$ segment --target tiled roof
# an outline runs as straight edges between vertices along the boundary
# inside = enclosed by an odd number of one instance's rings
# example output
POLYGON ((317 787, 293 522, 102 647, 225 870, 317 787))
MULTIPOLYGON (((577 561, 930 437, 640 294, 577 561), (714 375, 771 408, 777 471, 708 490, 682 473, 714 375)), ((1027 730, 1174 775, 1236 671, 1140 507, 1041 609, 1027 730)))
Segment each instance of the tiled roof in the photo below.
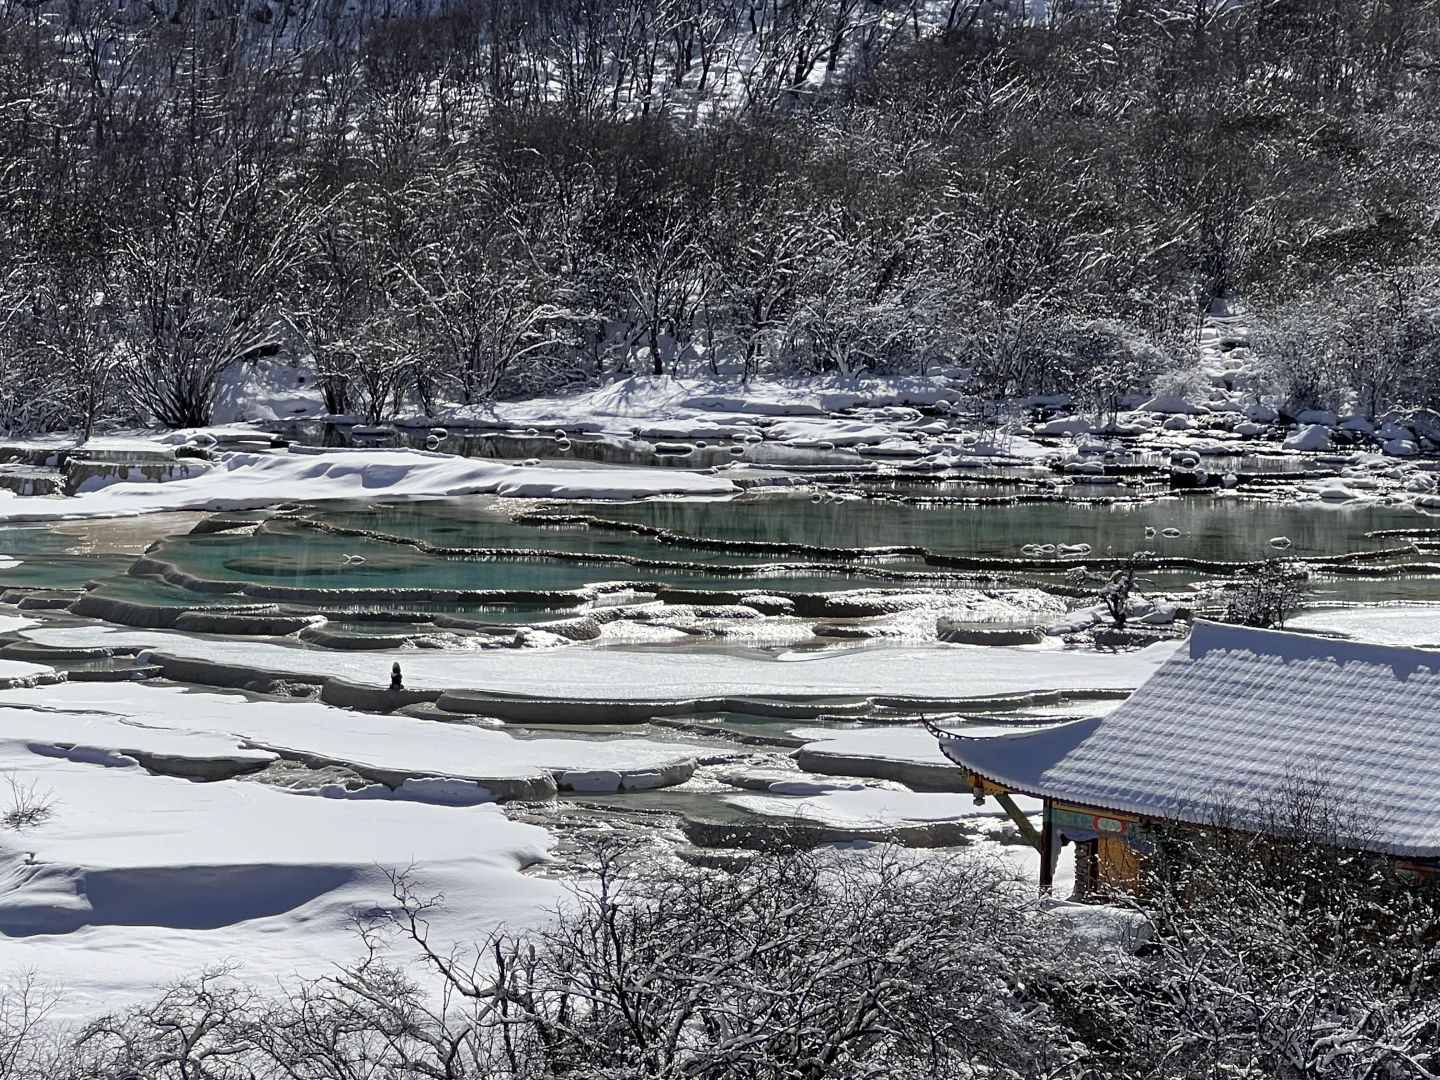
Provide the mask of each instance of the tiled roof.
POLYGON ((1328 796, 1342 807, 1345 838, 1357 846, 1404 856, 1440 856, 1440 652, 1339 641, 1306 635, 1201 623, 1195 625, 1187 649, 1180 650, 1113 713, 1044 730, 987 738, 943 736, 940 748, 956 763, 1012 789, 1098 808, 1190 823, 1253 823, 1258 802, 1293 784, 1321 780, 1328 796))

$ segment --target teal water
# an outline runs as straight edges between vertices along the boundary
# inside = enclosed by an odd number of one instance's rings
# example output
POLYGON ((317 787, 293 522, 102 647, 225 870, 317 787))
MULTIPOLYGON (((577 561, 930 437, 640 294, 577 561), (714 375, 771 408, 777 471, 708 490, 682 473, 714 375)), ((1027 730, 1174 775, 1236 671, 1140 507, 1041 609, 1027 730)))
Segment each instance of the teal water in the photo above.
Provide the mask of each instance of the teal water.
MULTIPOLYGON (((604 582, 631 582, 710 591, 771 590, 797 593, 955 585, 918 559, 825 560, 803 551, 747 554, 658 539, 602 524, 520 524, 506 513, 516 504, 474 497, 389 504, 344 503, 305 508, 299 513, 333 525, 420 540, 443 547, 492 549, 502 554, 475 559, 432 556, 408 544, 340 535, 277 519, 254 535, 205 534, 172 536, 150 554, 197 578, 339 592, 287 600, 285 606, 330 610, 450 613, 503 624, 541 621, 571 612, 565 605, 499 600, 482 604, 345 599, 344 590, 427 589, 466 592, 569 592, 604 582), (690 565, 654 567, 607 560, 609 555, 690 565), (865 568, 932 576, 906 580, 866 573, 865 568), (570 560, 521 553, 551 551, 601 557, 570 560), (764 573, 736 572, 759 565, 764 573)), ((946 555, 1020 558, 1025 544, 1090 544, 1095 555, 1121 555, 1136 550, 1227 562, 1273 557, 1270 537, 1289 536, 1288 556, 1314 557, 1400 546, 1402 541, 1366 537, 1373 530, 1426 527, 1436 519, 1413 510, 1373 505, 1352 507, 1207 497, 1167 497, 1148 503, 1095 504, 1056 502, 964 506, 813 497, 808 493, 754 493, 727 500, 658 500, 617 504, 546 503, 543 511, 666 530, 680 537, 845 548, 915 547, 946 555)), ((44 525, 0 528, 0 544, 23 560, 20 566, 0 572, 0 586, 74 588, 104 578, 104 596, 175 607, 251 604, 257 599, 235 594, 193 592, 154 579, 125 575, 131 557, 67 555, 74 538, 44 525)), ((1317 600, 1350 602, 1440 599, 1440 576, 1419 575, 1381 578, 1316 575, 1317 600)), ((1150 572, 1147 589, 1182 595, 1211 576, 1202 570, 1169 569, 1150 572)), ((1010 576, 1043 585, 1072 584, 1063 573, 1019 573, 1010 576)))
POLYGON ((789 591, 820 592, 866 587, 876 584, 874 578, 839 568, 833 573, 816 573, 779 567, 762 573, 741 575, 717 570, 660 569, 615 562, 573 561, 525 556, 472 559, 434 557, 411 547, 359 537, 345 537, 304 529, 247 536, 205 535, 173 538, 150 554, 194 576, 209 580, 257 583, 309 589, 423 588, 463 591, 528 591, 573 590, 601 582, 645 582, 684 588, 719 590, 771 586, 789 591))
POLYGON ((28 554, 21 556, 20 566, 0 571, 0 590, 11 588, 78 589, 94 579, 123 574, 134 561, 132 556, 119 556, 28 554))
POLYGON ((916 546, 944 554, 1019 558, 1024 544, 1090 544, 1097 555, 1149 550, 1158 554, 1228 561, 1250 561, 1274 555, 1269 538, 1289 536, 1292 556, 1323 556, 1395 545, 1395 541, 1366 539, 1365 532, 1382 529, 1422 527, 1435 520, 1411 509, 1377 506, 1338 507, 1321 503, 1285 504, 1250 499, 1170 496, 1151 502, 1104 504, 1057 502, 975 506, 930 506, 862 500, 813 502, 809 497, 762 496, 717 502, 667 500, 592 507, 588 513, 608 520, 651 526, 690 536, 842 547, 916 546), (1163 537, 1165 528, 1180 529, 1179 538, 1163 537))
MULTIPOLYGON (((741 553, 696 550, 627 532, 593 528, 577 523, 536 525, 517 523, 506 513, 490 508, 490 500, 448 499, 404 503, 360 505, 344 504, 315 507, 302 516, 335 527, 361 530, 421 541, 444 548, 528 549, 673 561, 702 561, 708 565, 742 565, 755 562, 755 557, 741 553)), ((591 502, 559 506, 557 514, 591 515, 605 508, 591 502)))

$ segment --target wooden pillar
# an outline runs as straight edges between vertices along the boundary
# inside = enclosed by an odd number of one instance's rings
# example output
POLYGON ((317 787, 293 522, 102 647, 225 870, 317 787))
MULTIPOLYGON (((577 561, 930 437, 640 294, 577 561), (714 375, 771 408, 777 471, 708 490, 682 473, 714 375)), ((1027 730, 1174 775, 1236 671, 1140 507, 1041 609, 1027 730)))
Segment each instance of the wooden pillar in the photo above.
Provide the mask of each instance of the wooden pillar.
POLYGON ((1059 837, 1054 827, 1051 802, 1047 797, 1043 804, 1040 852, 1041 861, 1039 876, 1039 886, 1042 894, 1052 893, 1059 837))
POLYGON ((1100 842, 1098 838, 1085 841, 1075 841, 1076 881, 1075 891, 1078 896, 1092 896, 1100 891, 1102 880, 1099 851, 1100 842))

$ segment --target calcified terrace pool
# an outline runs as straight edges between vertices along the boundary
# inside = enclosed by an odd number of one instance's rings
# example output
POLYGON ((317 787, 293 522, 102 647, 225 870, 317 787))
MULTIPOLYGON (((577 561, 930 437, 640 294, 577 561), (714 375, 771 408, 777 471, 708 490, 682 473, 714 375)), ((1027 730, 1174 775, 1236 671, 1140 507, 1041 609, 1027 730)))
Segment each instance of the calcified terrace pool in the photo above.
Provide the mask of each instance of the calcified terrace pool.
POLYGON ((844 496, 823 490, 752 494, 726 499, 660 499, 622 503, 516 501, 479 497, 383 503, 340 502, 181 519, 143 554, 93 553, 73 522, 0 528, 0 548, 20 561, 0 574, 0 588, 66 591, 89 584, 95 596, 160 610, 223 609, 266 603, 342 616, 454 614, 497 626, 541 623, 594 605, 660 597, 669 603, 726 603, 749 594, 806 595, 1036 587, 1078 604, 1073 569, 1146 549, 1157 557, 1147 581, 1151 590, 1183 598, 1245 563, 1279 555, 1272 539, 1287 537, 1285 556, 1316 560, 1318 599, 1347 602, 1440 599, 1440 572, 1410 540, 1371 534, 1424 529, 1431 519, 1409 508, 1374 505, 1344 506, 1204 496, 1099 503, 1062 500, 959 505, 844 496), (1359 555, 1353 566, 1323 564, 1359 555))

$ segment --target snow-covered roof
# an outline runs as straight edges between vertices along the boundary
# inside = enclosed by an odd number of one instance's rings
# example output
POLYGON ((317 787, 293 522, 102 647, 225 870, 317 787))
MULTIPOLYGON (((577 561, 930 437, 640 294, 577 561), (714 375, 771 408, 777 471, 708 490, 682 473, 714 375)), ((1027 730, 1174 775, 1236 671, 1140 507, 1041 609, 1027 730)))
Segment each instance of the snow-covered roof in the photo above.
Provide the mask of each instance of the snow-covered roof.
POLYGON ((955 763, 1011 789, 1106 810, 1198 824, 1213 823, 1221 812, 1239 824, 1262 798, 1296 782, 1319 778, 1354 815, 1350 838, 1357 846, 1407 857, 1440 856, 1440 653, 1199 622, 1188 642, 1113 713, 1044 730, 993 737, 943 736, 940 749, 955 763))

